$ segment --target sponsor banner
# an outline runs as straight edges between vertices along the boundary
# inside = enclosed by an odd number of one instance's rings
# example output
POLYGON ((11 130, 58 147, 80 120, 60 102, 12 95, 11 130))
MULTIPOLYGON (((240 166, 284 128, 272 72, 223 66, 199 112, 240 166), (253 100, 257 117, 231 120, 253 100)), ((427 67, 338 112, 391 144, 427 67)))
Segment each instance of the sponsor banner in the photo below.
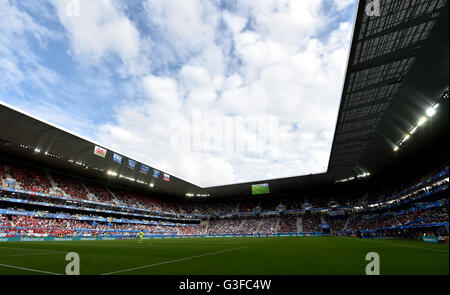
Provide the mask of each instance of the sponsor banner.
POLYGON ((24 211, 20 211, 5 209, 0 209, 0 214, 9 215, 14 215, 29 216, 33 216, 36 214, 33 212, 24 211))
POLYGON ((125 212, 121 212, 108 210, 88 208, 84 207, 80 207, 65 205, 60 205, 50 204, 46 202, 41 202, 25 200, 17 199, 6 197, 0 197, 0 201, 6 201, 10 202, 23 203, 46 206, 52 206, 60 208, 75 209, 80 209, 86 211, 90 211, 110 213, 114 213, 124 215, 129 215, 147 217, 150 215, 155 218, 166 218, 157 215, 162 214, 173 216, 179 219, 184 219, 181 217, 191 217, 191 215, 185 214, 178 214, 167 212, 160 212, 157 210, 152 210, 132 207, 120 205, 115 205, 107 203, 98 202, 87 200, 72 199, 72 198, 61 195, 55 195, 51 194, 39 193, 0 186, 1 191, 11 192, 21 194, 26 194, 32 196, 38 196, 51 198, 55 199, 59 199, 70 200, 75 203, 80 204, 89 204, 100 205, 113 208, 122 208, 145 212, 148 214, 141 214, 125 212))
POLYGON ((111 240, 121 239, 119 238, 114 238, 92 237, 88 238, 84 237, 55 237, 49 236, 47 237, 16 237, 4 238, 0 238, 0 242, 32 242, 53 241, 84 241, 103 240, 111 240))
MULTIPOLYGON (((84 216, 74 215, 70 215, 49 213, 28 211, 21 211, 6 209, 0 209, 0 214, 7 215, 11 215, 32 216, 40 218, 64 219, 68 219, 84 221, 112 222, 117 223, 124 223, 157 225, 170 226, 175 226, 175 223, 161 222, 152 221, 144 220, 133 220, 113 218, 95 217, 84 216)), ((109 213, 118 213, 112 211, 109 213)), ((117 229, 113 231, 118 231, 117 229)))
POLYGON ((329 216, 345 216, 346 214, 344 210, 331 210, 333 211, 328 211, 329 216))
MULTIPOLYGON (((322 236, 321 233, 299 233, 279 234, 281 233, 273 234, 260 234, 260 235, 251 233, 243 234, 231 234, 209 235, 179 235, 172 233, 173 234, 161 234, 145 235, 143 239, 154 239, 177 238, 219 238, 242 237, 246 238, 271 237, 278 237, 295 236, 299 237, 310 236, 322 236)), ((0 237, 0 242, 22 242, 45 241, 87 241, 108 240, 112 240, 135 239, 137 235, 118 236, 120 235, 115 236, 109 235, 111 236, 97 237, 54 237, 50 236, 44 237, 0 237)), ((324 236, 329 236, 331 235, 322 235, 324 236)))
POLYGON ((437 236, 424 236, 422 237, 423 241, 423 242, 428 243, 438 243, 438 241, 436 237, 437 236))
POLYGON ((113 161, 119 164, 121 164, 122 158, 124 158, 120 155, 115 153, 113 155, 113 161))
POLYGON ((94 153, 95 155, 105 158, 106 156, 107 150, 102 148, 98 146, 95 146, 94 153))
POLYGON ((170 181, 170 175, 164 173, 164 175, 163 180, 166 181, 170 181))
POLYGON ((140 173, 147 174, 149 170, 149 167, 144 165, 141 165, 140 172, 140 173))
POLYGON ((130 159, 128 161, 128 168, 133 169, 135 168, 137 163, 134 161, 130 159))

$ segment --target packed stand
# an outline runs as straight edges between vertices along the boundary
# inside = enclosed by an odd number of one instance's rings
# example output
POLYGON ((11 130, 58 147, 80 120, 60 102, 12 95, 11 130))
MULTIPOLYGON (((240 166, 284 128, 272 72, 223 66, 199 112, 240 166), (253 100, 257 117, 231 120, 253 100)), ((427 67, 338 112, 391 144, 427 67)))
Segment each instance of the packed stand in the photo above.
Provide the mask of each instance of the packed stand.
POLYGON ((65 194, 69 197, 82 200, 88 200, 87 194, 88 194, 86 190, 79 179, 75 179, 75 178, 65 176, 53 175, 53 178, 59 188, 63 190, 65 194))
POLYGON ((295 232, 299 231, 297 229, 297 217, 287 217, 285 218, 280 218, 279 228, 279 232, 288 233, 295 232))
POLYGON ((45 174, 39 171, 29 168, 20 168, 12 166, 9 168, 14 179, 21 183, 25 190, 36 192, 49 193, 51 186, 45 174))
POLYGON ((302 221, 303 231, 306 232, 320 232, 322 231, 320 227, 321 221, 321 220, 320 216, 316 215, 306 215, 302 216, 302 221))

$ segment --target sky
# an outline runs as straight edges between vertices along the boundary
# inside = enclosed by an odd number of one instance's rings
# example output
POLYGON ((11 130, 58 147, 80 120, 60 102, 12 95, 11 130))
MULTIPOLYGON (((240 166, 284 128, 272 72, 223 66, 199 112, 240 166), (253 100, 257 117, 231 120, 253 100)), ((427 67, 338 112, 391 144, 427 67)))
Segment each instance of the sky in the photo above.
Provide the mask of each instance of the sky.
POLYGON ((73 132, 143 163, 203 187, 326 172, 328 164, 352 37, 357 1, 349 0, 128 0, 0 0, 0 101, 73 132))

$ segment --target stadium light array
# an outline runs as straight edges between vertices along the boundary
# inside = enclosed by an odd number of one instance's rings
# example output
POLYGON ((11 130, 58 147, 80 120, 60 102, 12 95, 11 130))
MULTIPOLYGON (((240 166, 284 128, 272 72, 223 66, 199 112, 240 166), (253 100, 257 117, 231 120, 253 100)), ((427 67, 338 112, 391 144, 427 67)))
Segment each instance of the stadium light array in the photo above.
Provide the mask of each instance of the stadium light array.
POLYGON ((211 195, 209 194, 196 194, 196 197, 208 197, 211 195))
POLYGON ((422 126, 430 119, 435 115, 437 111, 436 111, 439 106, 439 103, 437 103, 432 106, 426 109, 425 114, 427 115, 420 117, 420 118, 417 123, 403 138, 397 146, 396 144, 393 148, 393 152, 397 152, 404 143, 410 139, 413 134, 418 130, 418 128, 422 126))
POLYGON ((100 168, 96 167, 92 167, 92 169, 100 172, 104 172, 104 170, 100 168))
POLYGON ((448 182, 448 178, 437 181, 430 185, 413 191, 398 198, 397 198, 383 202, 376 203, 367 205, 369 208, 378 207, 382 207, 386 205, 390 205, 396 202, 402 201, 406 199, 416 195, 421 191, 425 189, 425 190, 429 190, 436 186, 438 186, 446 182, 448 182))
POLYGON ((61 159, 61 157, 60 156, 53 153, 47 152, 45 152, 45 155, 48 156, 59 159, 61 159))
POLYGON ((430 109, 429 107, 426 111, 427 116, 430 117, 434 116, 436 112, 435 108, 430 107, 430 109))
POLYGON ((366 178, 367 177, 371 175, 369 172, 365 172, 361 174, 360 174, 355 177, 354 176, 347 178, 338 180, 334 183, 342 183, 355 180, 356 179, 366 178))
POLYGON ((370 173, 369 172, 365 172, 365 173, 358 175, 357 178, 364 178, 370 176, 370 173))
POLYGON ((403 143, 407 141, 410 137, 412 135, 409 134, 405 135, 405 137, 403 139, 401 143, 403 143))
POLYGON ((419 127, 423 125, 427 120, 427 117, 424 116, 420 118, 417 124, 418 127, 419 125, 419 127))
POLYGON ((121 175, 119 175, 119 178, 123 178, 128 180, 131 181, 136 182, 136 179, 129 177, 121 175))
POLYGON ((350 178, 341 179, 336 181, 336 183, 341 182, 346 182, 351 181, 355 179, 355 177, 348 177, 350 178))
POLYGON ((209 194, 202 194, 196 193, 198 194, 190 193, 186 193, 185 196, 188 197, 208 197, 211 195, 209 194))
POLYGON ((75 162, 76 165, 82 166, 86 168, 87 170, 88 166, 87 165, 81 162, 75 162))
POLYGON ((108 172, 107 170, 107 175, 115 177, 117 177, 118 174, 113 171, 109 170, 108 172))
MULTIPOLYGON (((135 182, 146 185, 149 185, 150 188, 153 188, 155 186, 154 183, 146 183, 146 182, 122 175, 120 175, 113 171, 109 170, 105 173, 110 176, 122 178, 135 182)), ((90 166, 80 161, 77 161, 70 159, 66 161, 76 165, 81 166, 86 169, 93 168, 91 169, 104 173, 106 171, 100 168, 90 166)), ((53 157, 54 158, 61 159, 62 157, 56 154, 46 151, 44 153, 45 156, 53 157)), ((18 147, 26 149, 30 149, 29 145, 21 144, 18 147)), ((41 149, 37 147, 33 149, 35 153, 40 153, 41 149)), ((197 195, 200 196, 210 196, 208 195, 197 195)))
POLYGON ((417 130, 419 126, 414 127, 410 132, 410 135, 413 135, 417 130))

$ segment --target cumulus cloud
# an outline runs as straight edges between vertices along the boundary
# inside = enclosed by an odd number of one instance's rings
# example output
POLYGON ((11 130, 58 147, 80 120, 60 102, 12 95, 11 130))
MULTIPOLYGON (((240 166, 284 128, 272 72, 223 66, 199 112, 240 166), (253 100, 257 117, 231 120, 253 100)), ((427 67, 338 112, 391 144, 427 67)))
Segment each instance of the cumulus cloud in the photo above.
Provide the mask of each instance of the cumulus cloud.
POLYGON ((9 0, 0 0, 0 77, 0 87, 1 101, 25 111, 37 117, 66 128, 85 136, 92 138, 95 121, 108 115, 97 113, 105 110, 101 103, 109 99, 114 99, 123 92, 121 83, 112 84, 110 79, 98 75, 88 65, 72 63, 71 57, 65 54, 65 48, 69 48, 71 44, 65 44, 67 32, 62 30, 53 5, 48 0, 23 1, 9 0), (94 98, 98 107, 92 108, 94 98))
POLYGON ((120 9, 119 3, 113 0, 101 0, 97 1, 83 0, 75 0, 79 2, 71 0, 62 1, 58 0, 52 0, 57 11, 60 22, 66 29, 69 34, 73 51, 76 57, 93 64, 98 64, 112 57, 119 57, 119 58, 125 69, 119 67, 119 71, 123 76, 128 74, 135 75, 142 74, 149 70, 150 63, 146 56, 149 50, 148 44, 141 37, 139 31, 126 15, 120 9), (77 4, 76 12, 70 13, 69 5, 77 4))
POLYGON ((31 46, 26 38, 36 40, 36 46, 45 46, 45 40, 53 37, 50 30, 39 24, 27 13, 20 10, 6 0, 0 0, 0 75, 3 77, 0 80, 0 90, 4 93, 10 90, 21 92, 20 84, 27 81, 36 86, 36 83, 54 83, 55 77, 51 70, 40 65, 37 56, 34 54, 31 46), (35 75, 40 75, 41 79, 34 79, 33 83, 30 82, 35 75))
MULTIPOLYGON (((114 103, 113 112, 108 120, 97 122, 96 140, 142 162, 201 186, 209 186, 299 175, 326 171, 344 78, 352 29, 352 22, 345 11, 353 2, 346 0, 279 0, 275 1, 245 0, 227 3, 203 0, 143 0, 139 5, 117 0, 80 1, 80 17, 67 16, 66 1, 51 0, 70 43, 71 56, 82 66, 101 69, 105 66, 117 71, 131 90, 127 98, 114 103), (335 9, 327 7, 332 2, 335 9)), ((20 74, 11 63, 3 63, 12 79, 21 79, 20 74)), ((114 91, 114 83, 105 84, 114 91)))
POLYGON ((153 26, 164 32, 166 37, 170 43, 176 50, 177 54, 184 55, 203 50, 205 46, 210 46, 214 40, 215 36, 215 30, 219 17, 216 6, 215 7, 211 1, 193 0, 178 1, 174 0, 153 0, 149 1, 144 1, 144 5, 147 15, 147 19, 151 26, 153 26))
MULTIPOLYGON (((170 43, 179 55, 179 69, 160 76, 148 75, 141 80, 145 96, 144 103, 138 106, 122 106, 131 113, 140 112, 146 121, 145 134, 133 132, 135 137, 145 138, 152 147, 151 151, 138 150, 135 154, 145 154, 150 164, 154 163, 174 174, 200 185, 207 186, 320 172, 326 170, 342 87, 352 26, 350 22, 342 22, 330 29, 328 15, 324 15, 321 1, 240 1, 232 8, 223 10, 207 1, 168 1, 146 0, 145 5, 148 21, 159 29, 162 35, 168 36, 170 43), (268 122, 272 118, 276 124, 268 138, 268 122), (196 116, 200 116, 200 124, 196 124, 196 116), (243 120, 245 124, 239 124, 239 119, 243 120)), ((131 124, 137 119, 129 118, 116 124, 126 130, 136 130, 131 124)), ((342 9, 345 3, 338 2, 342 9)))
POLYGON ((338 9, 341 10, 346 8, 352 4, 356 2, 353 0, 333 0, 338 9))

